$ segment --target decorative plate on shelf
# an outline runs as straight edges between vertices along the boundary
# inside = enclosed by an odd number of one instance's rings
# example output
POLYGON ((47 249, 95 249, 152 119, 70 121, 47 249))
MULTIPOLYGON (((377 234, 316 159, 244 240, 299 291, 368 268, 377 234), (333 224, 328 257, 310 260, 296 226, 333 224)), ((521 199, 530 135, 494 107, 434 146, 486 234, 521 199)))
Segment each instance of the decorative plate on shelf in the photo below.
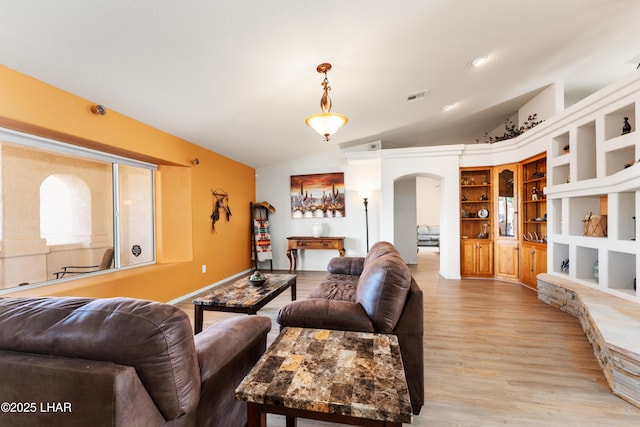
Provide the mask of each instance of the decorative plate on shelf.
POLYGON ((478 212, 478 217, 481 218, 487 218, 489 215, 489 211, 486 209, 480 209, 478 212))

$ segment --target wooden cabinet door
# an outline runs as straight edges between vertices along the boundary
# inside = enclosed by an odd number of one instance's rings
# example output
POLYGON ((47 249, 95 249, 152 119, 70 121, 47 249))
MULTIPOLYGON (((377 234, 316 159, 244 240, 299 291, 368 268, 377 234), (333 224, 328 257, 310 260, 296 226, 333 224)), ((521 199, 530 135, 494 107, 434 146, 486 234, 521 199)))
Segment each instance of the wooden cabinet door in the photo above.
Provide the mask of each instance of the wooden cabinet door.
POLYGON ((493 199, 494 203, 494 226, 495 258, 495 278, 515 282, 519 282, 519 219, 518 215, 519 209, 518 189, 519 185, 519 164, 513 163, 494 167, 493 187, 494 191, 493 199))
POLYGON ((535 249, 531 247, 525 246, 523 245, 521 252, 521 265, 522 269, 520 278, 522 283, 531 286, 533 281, 534 273, 534 265, 535 249))
POLYGON ((494 267, 493 256, 493 242, 489 241, 479 241, 477 249, 477 274, 481 276, 493 276, 494 267))
POLYGON ((533 288, 537 288, 537 280, 536 278, 538 274, 546 272, 547 258, 547 251, 545 246, 533 246, 523 245, 521 253, 521 263, 522 267, 521 278, 522 283, 533 288))
POLYGON ((493 243, 489 240, 462 240, 461 249, 461 276, 482 276, 484 277, 493 276, 493 243))
POLYGON ((495 265, 496 269, 495 274, 498 279, 517 282, 519 278, 519 245, 518 241, 504 241, 496 240, 496 260, 495 265))
MULTIPOLYGON (((534 259, 535 265, 534 263, 534 267, 535 277, 539 274, 547 272, 547 251, 546 247, 541 247, 536 249, 536 255, 534 259)), ((533 286, 537 288, 537 280, 534 276, 534 284, 533 286)))
POLYGON ((476 242, 475 240, 468 240, 464 239, 466 240, 462 240, 461 247, 461 276, 472 276, 476 274, 477 255, 476 242))

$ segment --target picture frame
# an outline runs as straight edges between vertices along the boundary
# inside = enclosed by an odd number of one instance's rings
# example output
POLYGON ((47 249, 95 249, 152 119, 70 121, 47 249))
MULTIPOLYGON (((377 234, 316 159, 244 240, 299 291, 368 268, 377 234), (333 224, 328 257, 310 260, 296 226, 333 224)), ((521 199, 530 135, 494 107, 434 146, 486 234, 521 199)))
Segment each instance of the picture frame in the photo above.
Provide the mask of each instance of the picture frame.
POLYGON ((291 217, 295 219, 314 218, 338 218, 345 217, 345 197, 344 172, 334 172, 330 173, 299 175, 294 175, 290 177, 290 189, 291 217))

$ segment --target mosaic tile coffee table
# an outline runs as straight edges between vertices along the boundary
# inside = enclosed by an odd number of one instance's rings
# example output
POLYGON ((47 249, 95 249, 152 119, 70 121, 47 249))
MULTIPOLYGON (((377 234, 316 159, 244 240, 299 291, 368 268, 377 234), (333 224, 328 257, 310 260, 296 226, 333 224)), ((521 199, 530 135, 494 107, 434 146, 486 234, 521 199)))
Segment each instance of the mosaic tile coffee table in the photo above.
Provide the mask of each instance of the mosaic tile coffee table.
POLYGON ((248 276, 229 283, 215 287, 212 292, 202 297, 193 300, 194 308, 194 331, 196 335, 203 330, 203 311, 215 311, 254 314, 287 289, 291 287, 291 299, 296 300, 296 274, 265 274, 267 281, 263 286, 252 286, 248 280, 248 276))
POLYGON ((285 329, 263 355, 256 365, 235 390, 236 398, 247 401, 249 427, 266 426, 266 413, 285 415, 288 427, 295 426, 297 417, 359 426, 390 426, 399 427, 404 423, 412 423, 411 405, 397 337, 393 335, 289 327, 285 329))

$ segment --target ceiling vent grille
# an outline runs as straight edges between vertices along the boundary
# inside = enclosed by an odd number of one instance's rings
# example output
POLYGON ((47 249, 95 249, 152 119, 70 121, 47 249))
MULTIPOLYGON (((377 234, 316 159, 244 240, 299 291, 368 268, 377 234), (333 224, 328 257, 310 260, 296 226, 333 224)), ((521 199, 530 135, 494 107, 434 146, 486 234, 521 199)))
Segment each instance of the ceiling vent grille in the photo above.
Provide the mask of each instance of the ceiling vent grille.
POLYGON ((368 150, 371 151, 376 151, 381 149, 381 141, 376 141, 368 144, 368 150))
POLYGON ((427 90, 425 90, 418 92, 409 94, 406 98, 407 102, 412 102, 419 101, 425 99, 427 94, 427 90))

